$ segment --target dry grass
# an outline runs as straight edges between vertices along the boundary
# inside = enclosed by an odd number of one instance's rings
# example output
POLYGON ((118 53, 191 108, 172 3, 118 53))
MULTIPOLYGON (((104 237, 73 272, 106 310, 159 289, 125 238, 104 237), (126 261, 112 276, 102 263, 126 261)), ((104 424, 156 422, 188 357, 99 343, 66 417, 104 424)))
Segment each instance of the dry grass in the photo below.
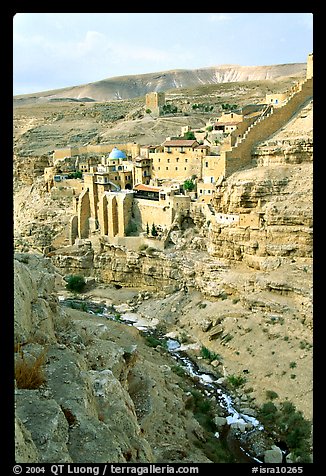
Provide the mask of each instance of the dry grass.
POLYGON ((19 354, 20 354, 15 363, 15 378, 18 388, 23 389, 37 389, 46 381, 43 368, 46 356, 46 349, 38 355, 34 361, 25 358, 23 351, 20 350, 19 354))

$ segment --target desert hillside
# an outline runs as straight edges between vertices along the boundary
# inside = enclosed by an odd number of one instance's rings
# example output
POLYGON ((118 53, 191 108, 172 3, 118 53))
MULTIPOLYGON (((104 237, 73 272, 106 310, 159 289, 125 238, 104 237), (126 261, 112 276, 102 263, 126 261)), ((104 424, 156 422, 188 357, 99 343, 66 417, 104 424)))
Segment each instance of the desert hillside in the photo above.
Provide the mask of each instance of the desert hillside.
POLYGON ((67 98, 79 100, 105 101, 127 99, 143 96, 147 93, 154 91, 165 91, 177 88, 193 88, 201 85, 205 85, 234 82, 269 80, 282 79, 289 77, 302 78, 306 73, 306 63, 294 63, 277 65, 261 66, 219 65, 220 66, 198 69, 184 69, 150 73, 146 74, 114 77, 91 83, 56 90, 41 92, 34 94, 15 96, 14 100, 17 104, 27 102, 40 102, 46 100, 52 101, 67 98))
POLYGON ((53 101, 35 101, 31 98, 18 99, 14 98, 14 153, 20 156, 27 156, 48 154, 55 149, 69 146, 81 145, 87 143, 93 144, 102 142, 113 143, 136 142, 140 144, 158 144, 163 142, 166 137, 180 134, 182 126, 188 125, 192 128, 200 128, 204 127, 209 118, 219 116, 223 111, 223 103, 241 106, 264 102, 266 94, 282 92, 290 89, 297 79, 289 76, 277 79, 268 79, 200 85, 193 87, 183 87, 166 91, 166 103, 177 107, 177 114, 168 114, 157 118, 145 113, 145 96, 122 100, 109 100, 102 102, 68 100, 64 99, 53 101), (202 103, 212 108, 210 113, 194 110, 192 105, 202 103))

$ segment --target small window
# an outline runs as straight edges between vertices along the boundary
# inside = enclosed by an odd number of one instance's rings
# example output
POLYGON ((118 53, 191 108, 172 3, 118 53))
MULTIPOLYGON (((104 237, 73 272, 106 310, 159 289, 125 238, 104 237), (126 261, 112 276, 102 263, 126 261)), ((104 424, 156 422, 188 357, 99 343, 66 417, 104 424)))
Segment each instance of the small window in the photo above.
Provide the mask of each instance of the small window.
POLYGON ((169 167, 166 167, 166 170, 169 170, 169 167))
POLYGON ((178 170, 178 167, 175 167, 175 170, 178 170))

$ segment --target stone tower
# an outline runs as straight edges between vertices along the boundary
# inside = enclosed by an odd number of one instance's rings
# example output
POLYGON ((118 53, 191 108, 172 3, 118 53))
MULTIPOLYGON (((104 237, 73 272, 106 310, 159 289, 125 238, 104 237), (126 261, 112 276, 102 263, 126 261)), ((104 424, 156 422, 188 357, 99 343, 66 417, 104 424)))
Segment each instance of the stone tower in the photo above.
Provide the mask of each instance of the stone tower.
POLYGON ((306 79, 310 79, 313 78, 313 53, 312 53, 308 55, 307 62, 307 66, 306 79))
POLYGON ((160 115, 162 108, 165 104, 165 93, 163 92, 153 92, 146 94, 145 105, 145 109, 150 109, 152 114, 158 116, 160 115))

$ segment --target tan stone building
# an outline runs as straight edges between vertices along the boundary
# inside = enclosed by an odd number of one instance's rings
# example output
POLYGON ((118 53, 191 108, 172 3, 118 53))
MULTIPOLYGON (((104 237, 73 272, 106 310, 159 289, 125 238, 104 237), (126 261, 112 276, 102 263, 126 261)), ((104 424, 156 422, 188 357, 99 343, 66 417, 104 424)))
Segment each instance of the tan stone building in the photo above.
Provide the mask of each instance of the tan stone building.
POLYGON ((145 110, 149 109, 153 115, 159 116, 162 112, 162 108, 165 104, 165 93, 163 92, 153 92, 146 94, 145 101, 145 110))
POLYGON ((310 55, 309 53, 307 60, 307 64, 306 79, 310 79, 313 78, 313 53, 311 53, 310 55))
POLYGON ((154 181, 167 180, 175 179, 181 181, 191 178, 193 176, 202 177, 203 162, 209 152, 209 146, 200 146, 197 141, 193 140, 176 139, 174 140, 166 140, 161 147, 157 147, 154 152, 149 152, 149 156, 152 160, 152 177, 154 181))
POLYGON ((152 159, 150 159, 146 157, 139 156, 137 157, 136 157, 133 163, 133 181, 134 185, 141 184, 149 185, 151 180, 152 172, 152 159))
POLYGON ((276 93, 266 94, 265 103, 268 104, 272 105, 275 107, 280 107, 284 105, 287 100, 289 96, 289 92, 286 92, 282 93, 276 93))
POLYGON ((177 213, 185 213, 190 210, 191 197, 181 194, 179 187, 156 187, 140 184, 134 186, 133 214, 138 223, 141 225, 142 231, 146 231, 147 223, 150 227, 153 223, 157 226, 164 230, 171 226, 175 218, 177 213))

